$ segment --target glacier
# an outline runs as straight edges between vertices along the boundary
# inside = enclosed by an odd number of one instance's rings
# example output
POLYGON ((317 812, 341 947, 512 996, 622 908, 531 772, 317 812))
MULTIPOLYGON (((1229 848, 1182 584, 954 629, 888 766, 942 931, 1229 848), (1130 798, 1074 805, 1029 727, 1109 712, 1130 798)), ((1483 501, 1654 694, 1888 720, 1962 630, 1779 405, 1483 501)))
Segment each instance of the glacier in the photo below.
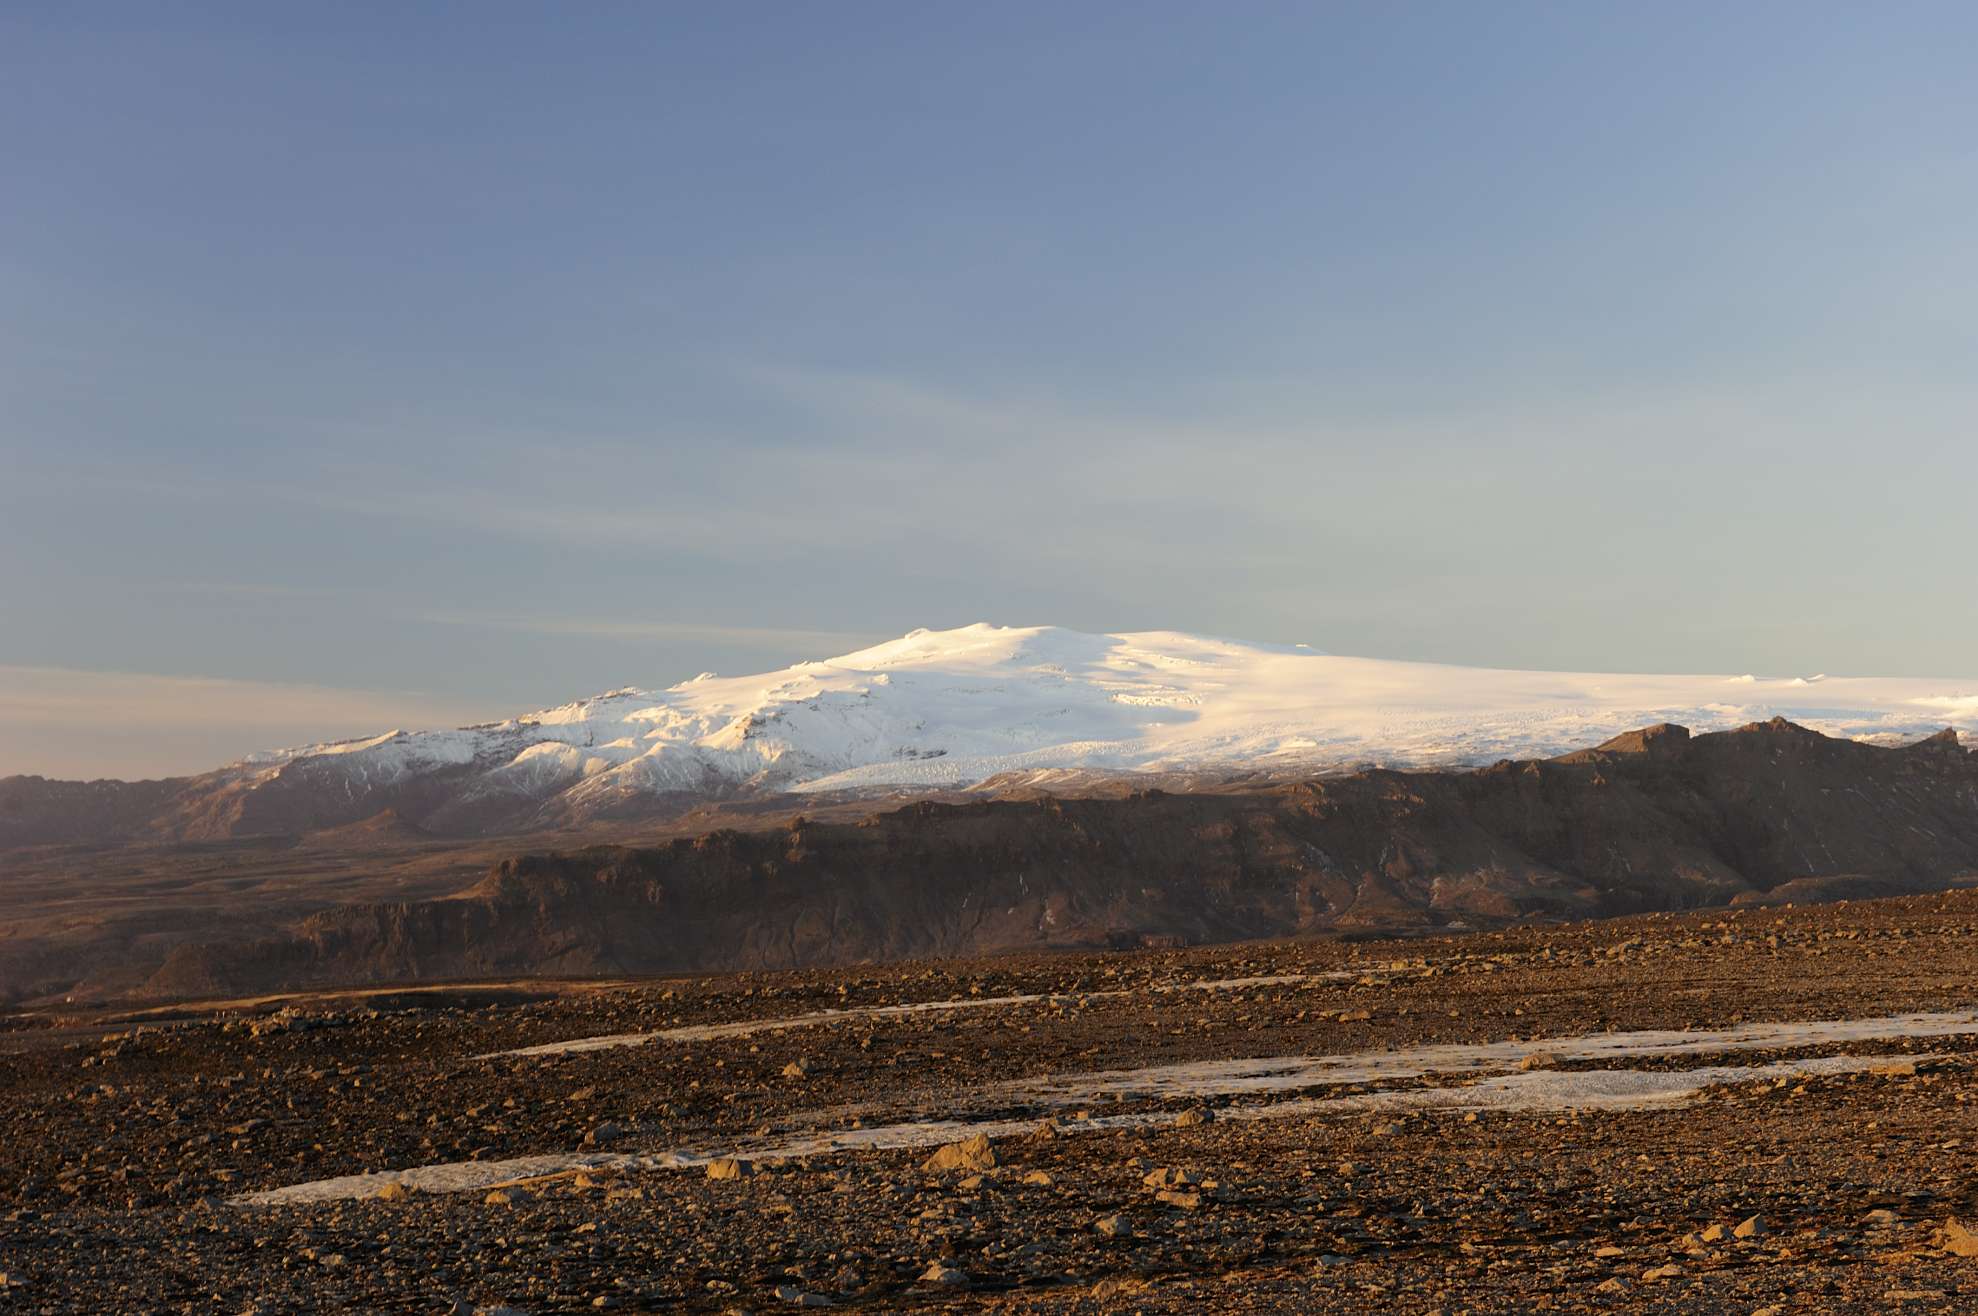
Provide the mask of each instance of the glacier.
POLYGON ((396 731, 364 740, 299 747, 251 757, 234 767, 249 778, 305 768, 313 778, 330 773, 356 791, 437 770, 466 775, 465 796, 557 801, 571 815, 605 811, 616 799, 666 793, 871 791, 962 788, 1023 773, 1045 782, 1054 773, 1322 772, 1364 766, 1457 766, 1559 754, 1653 722, 1675 722, 1705 732, 1781 716, 1827 734, 1892 744, 1944 729, 1978 730, 1978 679, 1644 675, 1503 670, 1334 655, 1304 646, 1249 643, 1174 632, 1100 633, 979 623, 948 630, 923 630, 859 651, 749 677, 706 674, 659 691, 630 687, 502 721, 452 730, 396 731))

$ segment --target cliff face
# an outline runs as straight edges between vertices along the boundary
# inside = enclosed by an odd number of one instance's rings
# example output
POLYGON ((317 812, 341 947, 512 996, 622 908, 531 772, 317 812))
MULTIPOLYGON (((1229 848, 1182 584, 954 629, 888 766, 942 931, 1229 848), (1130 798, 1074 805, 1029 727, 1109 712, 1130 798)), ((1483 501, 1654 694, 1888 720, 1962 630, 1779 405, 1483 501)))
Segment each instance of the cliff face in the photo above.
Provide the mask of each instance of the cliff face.
POLYGON ((504 860, 473 888, 449 899, 340 907, 315 915, 275 941, 181 947, 149 985, 159 995, 501 973, 645 972, 773 967, 1154 939, 1200 941, 1487 922, 1527 915, 1605 915, 1740 901, 1883 893, 1978 881, 1978 760, 1948 734, 1895 750, 1836 740, 1779 720, 1708 736, 1657 726, 1555 760, 1507 762, 1472 772, 1368 772, 1246 794, 1135 794, 1125 798, 913 805, 854 823, 797 822, 773 832, 719 831, 653 848, 612 848, 504 860))

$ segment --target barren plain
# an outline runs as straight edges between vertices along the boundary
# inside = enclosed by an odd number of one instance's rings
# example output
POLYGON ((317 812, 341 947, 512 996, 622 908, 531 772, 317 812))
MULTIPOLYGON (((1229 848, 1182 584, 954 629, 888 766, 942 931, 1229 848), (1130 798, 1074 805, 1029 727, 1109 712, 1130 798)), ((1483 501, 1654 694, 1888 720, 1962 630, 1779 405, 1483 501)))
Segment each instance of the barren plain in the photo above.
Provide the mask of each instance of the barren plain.
POLYGON ((1180 950, 1080 952, 767 974, 589 981, 524 980, 6 1016, 0 1036, 0 1311, 774 1311, 794 1306, 1002 1312, 1359 1311, 1961 1311, 1977 1303, 1978 1123, 1978 894, 1958 892, 1867 902, 1707 911, 1386 941, 1335 938, 1180 950))

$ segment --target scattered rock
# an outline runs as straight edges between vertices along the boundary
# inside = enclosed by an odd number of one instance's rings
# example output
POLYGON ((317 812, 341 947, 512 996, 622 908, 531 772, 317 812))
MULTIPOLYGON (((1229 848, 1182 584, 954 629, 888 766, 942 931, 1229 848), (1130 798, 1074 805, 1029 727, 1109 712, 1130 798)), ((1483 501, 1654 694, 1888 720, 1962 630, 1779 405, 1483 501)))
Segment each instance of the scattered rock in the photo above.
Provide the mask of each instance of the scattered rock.
POLYGON ((944 1145, 936 1150, 923 1164, 923 1171, 937 1173, 961 1170, 981 1171, 993 1168, 999 1163, 989 1138, 982 1133, 968 1139, 944 1145))
POLYGON ((938 1261, 929 1265, 919 1278, 920 1282, 952 1288, 962 1288, 970 1286, 971 1278, 965 1271, 938 1261))
POLYGON ((1936 1233, 1936 1246, 1944 1252, 1961 1257, 1978 1257, 1978 1234, 1955 1216, 1947 1219, 1936 1233))
MULTIPOLYGON (((1813 913, 1646 913, 1628 926, 1649 934, 1622 974, 1601 953, 1615 930, 1576 923, 1409 943, 1379 952, 1437 966, 1432 988, 1343 944, 1276 950, 1378 979, 1378 1026, 1333 1028, 1339 1005, 1361 998, 1349 979, 1151 999, 1146 986, 1187 974, 1261 975, 1283 967, 1260 951, 1190 951, 1200 964, 1050 957, 709 978, 676 1008, 639 983, 515 1007, 444 1009, 258 1041, 204 1020, 125 1049, 110 1068, 77 1069, 104 1050, 96 1025, 70 1049, 33 1014, 0 1012, 0 1055, 9 1097, 0 1133, 0 1311, 64 1311, 100 1291, 104 1311, 447 1310, 429 1282, 546 1310, 776 1311, 790 1305, 1181 1310, 1483 1312, 1962 1309, 1962 1262, 1978 1258, 1966 1163, 1978 1140, 1978 1064, 1955 1043, 1916 1036, 1908 1045, 1961 1053, 1898 1081, 1851 1070, 1778 1079, 1767 1053, 1723 1057, 1765 1076, 1712 1088, 1701 1101, 1619 1117, 1493 1109, 1466 1130, 1462 1104, 1404 1113, 1378 1104, 1343 1118, 1231 1119, 1264 1111, 1137 1084, 1117 1103, 1081 1078, 1035 1107, 1008 1089, 1147 1064, 1243 1064, 1283 1054, 1490 1044, 1506 1064, 1568 1043, 1538 1040, 1832 1016, 1859 981, 1880 983, 1861 1011, 1958 1010, 1978 954, 1978 890, 1813 913), (614 1035, 807 1014, 840 978, 875 1005, 1027 994, 1039 1005, 961 1014, 916 1010, 800 1035, 831 1091, 775 1076, 796 1051, 788 1037, 569 1056, 480 1057, 549 1036, 614 1035), (1063 1124, 1019 1116, 1015 1139, 968 1139, 922 1174, 936 1147, 804 1149, 810 1137, 925 1117, 989 1121, 1049 1108, 1063 1124), (371 1200, 203 1212, 198 1198, 361 1174, 371 1200), (773 1165, 730 1156, 690 1174, 651 1173, 625 1147, 771 1148, 773 1165), (486 1177, 473 1192, 439 1194, 392 1177, 394 1168, 459 1163, 486 1177), (526 1177, 504 1161, 589 1141, 604 1166, 526 1177), (1683 930, 1733 921, 1749 956, 1683 930), (1763 931, 1777 926, 1788 949, 1766 956, 1763 931), (1929 934, 1904 935, 1909 915, 1932 919, 1929 934)), ((1471 1071, 1432 1069, 1421 1077, 1351 1084, 1355 1095, 1405 1089, 1460 1100, 1471 1071)), ((1306 1104, 1266 1090, 1239 1100, 1306 1104)))

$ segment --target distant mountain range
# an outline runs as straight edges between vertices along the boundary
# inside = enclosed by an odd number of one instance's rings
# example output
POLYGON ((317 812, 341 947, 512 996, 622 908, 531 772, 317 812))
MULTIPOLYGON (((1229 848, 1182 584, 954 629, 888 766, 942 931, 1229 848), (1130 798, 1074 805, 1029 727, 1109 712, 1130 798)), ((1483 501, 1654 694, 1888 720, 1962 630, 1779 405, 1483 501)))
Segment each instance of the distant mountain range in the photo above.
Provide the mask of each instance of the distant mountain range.
POLYGON ((869 649, 751 677, 702 676, 661 691, 626 688, 524 716, 456 730, 411 731, 265 753, 199 776, 148 782, 59 782, 31 776, 0 779, 0 846, 313 834, 389 815, 393 826, 433 837, 468 837, 676 814, 695 801, 767 793, 901 794, 1102 774, 1307 776, 1368 765, 1409 768, 1475 766, 1503 758, 1548 756, 1653 722, 1678 722, 1704 732, 1780 717, 1831 735, 1893 745, 1947 727, 1978 731, 1978 680, 1636 675, 1503 671, 1349 657, 1168 632, 1095 635, 1048 627, 975 626, 920 632, 869 649))

